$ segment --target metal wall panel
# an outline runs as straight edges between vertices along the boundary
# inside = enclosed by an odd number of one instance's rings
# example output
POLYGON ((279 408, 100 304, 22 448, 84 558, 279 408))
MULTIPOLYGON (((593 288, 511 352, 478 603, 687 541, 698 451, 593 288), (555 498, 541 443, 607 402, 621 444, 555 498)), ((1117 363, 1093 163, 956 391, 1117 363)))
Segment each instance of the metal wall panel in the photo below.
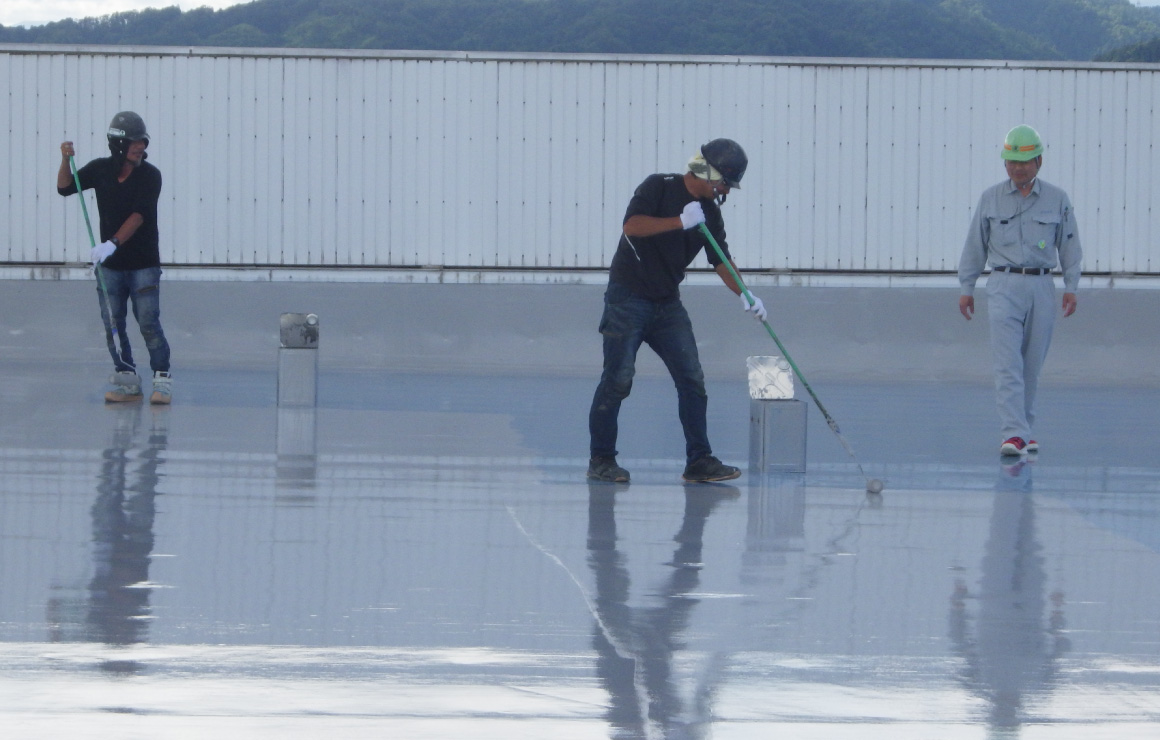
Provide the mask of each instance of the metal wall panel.
POLYGON ((1156 158, 1160 153, 1160 143, 1157 139, 1158 115, 1160 111, 1160 86, 1155 84, 1154 75, 1133 71, 1127 73, 1127 99, 1135 101, 1136 111, 1127 118, 1124 153, 1125 185, 1126 190, 1123 259, 1124 270, 1131 264, 1133 270, 1144 272, 1160 272, 1160 255, 1156 254, 1157 228, 1160 224, 1160 164, 1156 158))
POLYGON ((56 197, 53 186, 60 140, 74 140, 80 164, 105 153, 104 126, 115 111, 132 108, 144 116, 153 138, 150 155, 165 176, 160 213, 164 255, 169 264, 570 270, 608 267, 625 207, 636 185, 651 172, 679 172, 701 143, 722 135, 743 143, 752 161, 743 186, 726 204, 729 245, 742 268, 774 271, 953 272, 968 222, 981 190, 1004 177, 998 147, 1006 130, 1020 121, 1037 126, 1047 143, 1043 176, 1072 193, 1090 272, 1156 273, 1160 209, 1155 208, 1160 65, 1063 64, 440 53, 0 46, 0 90, 7 136, 0 148, 7 166, 0 201, 0 263, 60 264, 85 260, 88 239, 76 200, 56 197))

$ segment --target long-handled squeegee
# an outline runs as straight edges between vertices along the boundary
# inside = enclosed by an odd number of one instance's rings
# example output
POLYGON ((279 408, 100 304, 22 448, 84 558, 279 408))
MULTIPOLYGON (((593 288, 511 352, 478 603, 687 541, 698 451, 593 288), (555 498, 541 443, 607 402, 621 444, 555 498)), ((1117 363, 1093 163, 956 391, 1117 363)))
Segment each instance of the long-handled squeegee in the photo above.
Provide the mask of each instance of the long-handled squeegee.
MULTIPOLYGON (((846 451, 854 461, 866 482, 866 491, 873 494, 880 494, 884 487, 882 480, 868 478, 850 445, 842 434, 836 421, 824 406, 768 322, 762 318, 762 323, 788 363, 805 388, 830 427, 846 451)), ((754 304, 754 300, 738 274, 704 223, 700 223, 699 228, 721 260, 751 306, 754 304)))

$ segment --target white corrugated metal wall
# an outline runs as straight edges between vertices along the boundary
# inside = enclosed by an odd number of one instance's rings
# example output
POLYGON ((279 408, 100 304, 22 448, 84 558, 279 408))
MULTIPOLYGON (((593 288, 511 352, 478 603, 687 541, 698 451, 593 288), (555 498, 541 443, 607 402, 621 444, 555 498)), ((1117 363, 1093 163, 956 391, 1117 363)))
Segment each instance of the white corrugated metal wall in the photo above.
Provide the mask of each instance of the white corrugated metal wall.
POLYGON ((102 47, 0 46, 0 97, 5 105, 7 136, 0 144, 7 170, 0 212, 0 262, 49 264, 84 260, 88 243, 78 207, 54 194, 59 141, 75 140, 80 163, 105 153, 104 128, 117 109, 141 112, 153 138, 149 154, 165 176, 160 218, 167 264, 226 265, 601 269, 611 258, 623 210, 637 182, 654 171, 679 171, 700 143, 718 136, 734 138, 746 147, 752 161, 742 189, 725 206, 730 242, 745 270, 946 272, 955 268, 970 213, 982 188, 1004 177, 997 149, 1007 128, 1022 121, 1037 126, 1047 143, 1043 176, 1070 191, 1079 218, 1088 272, 1158 273, 1160 167, 1153 162, 1160 136, 1154 113, 1160 104, 1160 66, 739 58, 330 52, 102 47))

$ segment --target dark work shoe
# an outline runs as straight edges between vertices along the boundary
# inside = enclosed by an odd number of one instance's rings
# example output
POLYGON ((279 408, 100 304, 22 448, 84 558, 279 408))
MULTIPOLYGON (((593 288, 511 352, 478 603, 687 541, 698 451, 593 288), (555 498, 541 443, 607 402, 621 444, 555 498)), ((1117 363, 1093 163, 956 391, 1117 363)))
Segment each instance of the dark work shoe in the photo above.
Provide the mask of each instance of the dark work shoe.
POLYGON ((682 476, 685 481, 692 482, 712 482, 736 479, 741 475, 740 468, 723 464, 715 456, 707 455, 687 465, 682 476))
POLYGON ((629 482, 630 476, 627 470, 617 465, 615 457, 605 457, 595 456, 590 459, 587 475, 588 478, 606 482, 621 483, 629 482))

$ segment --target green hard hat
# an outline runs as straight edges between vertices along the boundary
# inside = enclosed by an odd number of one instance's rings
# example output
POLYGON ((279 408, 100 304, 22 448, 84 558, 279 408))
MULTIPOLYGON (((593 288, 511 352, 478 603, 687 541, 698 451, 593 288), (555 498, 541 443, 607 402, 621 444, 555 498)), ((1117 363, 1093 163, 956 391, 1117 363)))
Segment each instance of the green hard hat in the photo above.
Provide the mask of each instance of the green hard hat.
POLYGON ((1040 137, 1036 130, 1030 126, 1024 124, 1015 127, 1009 131, 1005 139, 1001 156, 1004 160, 1023 161, 1029 161, 1042 155, 1044 148, 1040 137))

